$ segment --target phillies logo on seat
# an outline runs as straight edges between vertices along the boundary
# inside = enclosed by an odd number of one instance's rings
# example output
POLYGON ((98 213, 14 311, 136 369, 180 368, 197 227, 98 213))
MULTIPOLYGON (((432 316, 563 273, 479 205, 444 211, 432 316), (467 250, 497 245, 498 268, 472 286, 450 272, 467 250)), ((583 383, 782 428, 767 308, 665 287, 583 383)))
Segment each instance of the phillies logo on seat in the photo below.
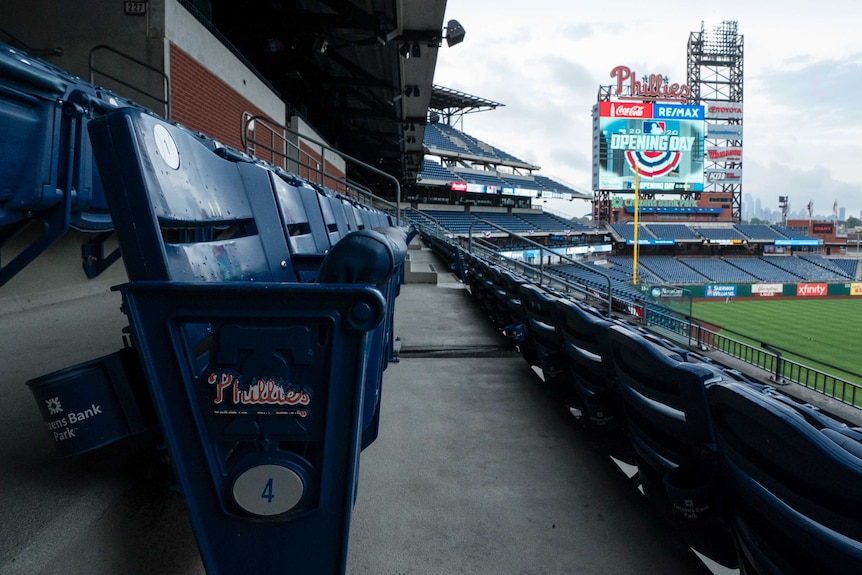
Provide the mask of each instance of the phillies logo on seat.
POLYGON ((249 383, 244 384, 241 376, 228 370, 210 373, 206 382, 215 388, 214 405, 216 414, 260 413, 285 414, 306 417, 308 413, 304 407, 311 405, 311 397, 308 391, 291 384, 282 378, 253 377, 249 383))

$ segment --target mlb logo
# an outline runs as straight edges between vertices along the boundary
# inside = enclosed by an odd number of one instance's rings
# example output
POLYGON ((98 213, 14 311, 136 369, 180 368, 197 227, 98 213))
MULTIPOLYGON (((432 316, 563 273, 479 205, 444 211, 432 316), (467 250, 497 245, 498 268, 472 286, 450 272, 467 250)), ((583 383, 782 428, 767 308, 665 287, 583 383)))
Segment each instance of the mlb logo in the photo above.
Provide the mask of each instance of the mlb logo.
POLYGON ((647 135, 663 135, 665 132, 665 121, 643 121, 643 133, 647 135))

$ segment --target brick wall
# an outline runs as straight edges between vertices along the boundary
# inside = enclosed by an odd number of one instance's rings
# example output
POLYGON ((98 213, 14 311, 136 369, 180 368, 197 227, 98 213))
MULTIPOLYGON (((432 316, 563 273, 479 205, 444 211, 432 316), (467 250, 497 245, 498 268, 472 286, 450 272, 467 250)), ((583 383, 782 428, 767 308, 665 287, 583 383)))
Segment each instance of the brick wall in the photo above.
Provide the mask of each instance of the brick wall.
MULTIPOLYGON (((171 119, 178 122, 191 129, 197 130, 226 145, 242 150, 241 131, 241 119, 243 111, 262 116, 263 112, 230 86, 210 72, 177 46, 170 44, 171 119)), ((257 154, 265 161, 273 161, 271 156, 257 154)))

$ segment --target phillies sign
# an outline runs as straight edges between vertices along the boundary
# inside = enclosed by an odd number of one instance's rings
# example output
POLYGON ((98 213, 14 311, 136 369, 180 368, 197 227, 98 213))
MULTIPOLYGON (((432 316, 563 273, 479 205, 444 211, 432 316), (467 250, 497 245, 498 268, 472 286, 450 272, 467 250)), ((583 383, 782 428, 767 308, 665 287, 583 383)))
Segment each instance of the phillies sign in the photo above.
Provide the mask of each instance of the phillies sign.
POLYGON ((611 70, 610 77, 616 80, 616 88, 615 95, 620 99, 630 99, 660 101, 670 101, 683 102, 687 100, 691 94, 690 86, 676 83, 668 84, 667 77, 660 74, 645 75, 638 81, 636 72, 625 66, 616 66, 611 70))

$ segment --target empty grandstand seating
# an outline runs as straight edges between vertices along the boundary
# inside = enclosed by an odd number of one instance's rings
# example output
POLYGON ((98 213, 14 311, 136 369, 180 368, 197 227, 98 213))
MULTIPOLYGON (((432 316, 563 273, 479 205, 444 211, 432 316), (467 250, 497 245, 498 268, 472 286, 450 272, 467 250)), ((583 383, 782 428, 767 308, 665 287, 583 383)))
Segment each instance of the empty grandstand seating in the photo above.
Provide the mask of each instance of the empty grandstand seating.
MULTIPOLYGON (((862 465, 862 429, 851 428, 808 404, 801 404, 774 389, 654 334, 609 317, 546 286, 517 283, 515 288, 500 281, 503 271, 465 251, 463 257, 474 283, 485 276, 486 293, 472 290, 478 298, 510 297, 513 289, 518 289, 526 317, 527 339, 518 344, 527 362, 541 367, 545 379, 558 382, 552 396, 569 407, 599 446, 625 469, 622 462, 637 465, 637 473, 629 476, 689 545, 701 555, 728 570, 742 564, 748 573, 857 573, 862 559, 862 492, 858 487, 862 465), (771 405, 765 412, 756 403, 767 400, 771 405), (567 373, 565 378, 553 378, 560 367, 567 373), (855 485, 843 495, 843 485, 855 485)), ((553 267, 553 271, 588 286, 601 284, 598 274, 571 264, 553 267)), ((758 258, 743 258, 767 268, 781 271, 758 258)), ((623 258, 618 267, 631 267, 632 258, 623 258)), ((685 265, 667 256, 655 256, 662 261, 685 265)), ((691 259, 717 264, 716 258, 691 259)))
POLYGON ((803 260, 820 267, 844 279, 855 279, 856 266, 847 265, 845 262, 853 264, 858 264, 858 260, 834 260, 825 258, 820 255, 798 255, 799 259, 803 260))
POLYGON ((454 172, 460 179, 469 183, 482 185, 483 186, 495 186, 498 190, 507 185, 506 182, 499 178, 495 172, 487 171, 477 171, 456 169, 454 172))
POLYGON ((657 277, 667 283, 680 284, 702 284, 708 282, 707 278, 690 267, 684 264, 677 259, 666 256, 644 256, 639 259, 640 263, 657 277))
POLYGON ((762 224, 737 224, 733 227, 751 241, 773 241, 776 239, 784 239, 787 237, 780 233, 774 228, 770 226, 762 224))
POLYGON ((554 395, 562 401, 567 402, 572 393, 570 374, 563 351, 562 334, 557 328, 558 309, 557 304, 559 298, 556 294, 530 283, 525 283, 520 288, 520 297, 527 320, 527 339, 536 353, 538 365, 542 370, 545 383, 554 395))
POLYGON ((693 226, 693 230, 699 235, 705 239, 711 241, 728 241, 737 240, 742 241, 747 238, 734 228, 724 227, 699 227, 693 226))
MULTIPOLYGON (((0 286, 6 282, 72 227, 85 231, 99 232, 110 230, 112 226, 99 175, 92 158, 87 125, 91 119, 120 106, 135 106, 131 102, 107 90, 95 87, 45 61, 32 57, 0 42, 0 131, 4 135, 0 144, 0 212, 0 247, 27 227, 27 245, 0 268, 0 286)), ((95 266, 85 268, 89 274, 95 266)))
POLYGON ((862 446, 859 431, 840 426, 825 427, 814 424, 786 401, 777 401, 772 393, 759 391, 743 384, 723 382, 710 387, 707 392, 722 477, 721 487, 730 513, 732 528, 739 543, 741 563, 746 573, 795 574, 826 573, 849 575, 862 572, 862 446))
POLYGON ((759 258, 741 257, 728 257, 724 258, 726 262, 748 273, 762 281, 773 282, 796 282, 802 278, 759 258))
POLYGON ((703 241, 698 235, 687 226, 679 224, 660 224, 652 223, 645 226, 657 239, 669 239, 679 241, 703 241))
POLYGON ((776 256, 763 256, 762 259, 772 265, 782 269, 794 275, 807 281, 825 281, 827 282, 844 281, 849 278, 841 270, 835 271, 826 268, 826 267, 798 257, 776 256))
MULTIPOLYGON (((634 228, 633 224, 609 224, 611 230, 624 240, 634 240, 634 228)), ((656 239, 654 235, 644 226, 640 226, 638 233, 638 240, 651 239, 656 239)))
POLYGON ((850 278, 854 279, 858 278, 857 273, 859 260, 857 259, 831 258, 833 259, 825 259, 830 264, 839 268, 850 278))
POLYGON ((758 278, 734 266, 719 258, 710 257, 712 258, 679 258, 680 261, 711 281, 725 283, 733 282, 738 283, 751 283, 759 281, 758 278))
POLYGON ((798 231, 784 226, 778 225, 769 226, 785 238, 798 239, 810 239, 810 236, 806 232, 802 231, 798 231))
POLYGON ((268 569, 281 559, 270 551, 274 541, 293 546, 291 565, 302 572, 335 572, 344 568, 350 511, 355 496, 358 446, 373 439, 388 329, 387 316, 396 291, 392 283, 407 251, 402 230, 370 227, 384 218, 335 198, 362 231, 347 232, 323 255, 320 250, 331 238, 323 216, 307 217, 324 195, 271 168, 140 111, 122 109, 92 122, 90 130, 130 282, 120 286, 133 337, 154 401, 179 485, 185 497, 206 569, 246 568, 251 562, 268 569), (296 257, 320 256, 314 283, 297 282, 296 257), (261 493, 278 493, 278 497, 259 497, 261 493))
POLYGON ((706 398, 706 388, 715 378, 715 372, 703 364, 688 363, 677 353, 648 341, 633 331, 614 325, 607 332, 616 381, 623 404, 630 437, 637 457, 638 473, 644 493, 668 519, 678 526, 690 545, 708 557, 728 567, 736 567, 736 556, 730 532, 724 528, 714 494, 718 480, 716 466, 715 445, 706 398))
POLYGON ((420 173, 422 180, 439 180, 447 182, 459 181, 462 179, 458 175, 439 163, 429 159, 425 159, 423 162, 423 167, 421 173, 420 173))

